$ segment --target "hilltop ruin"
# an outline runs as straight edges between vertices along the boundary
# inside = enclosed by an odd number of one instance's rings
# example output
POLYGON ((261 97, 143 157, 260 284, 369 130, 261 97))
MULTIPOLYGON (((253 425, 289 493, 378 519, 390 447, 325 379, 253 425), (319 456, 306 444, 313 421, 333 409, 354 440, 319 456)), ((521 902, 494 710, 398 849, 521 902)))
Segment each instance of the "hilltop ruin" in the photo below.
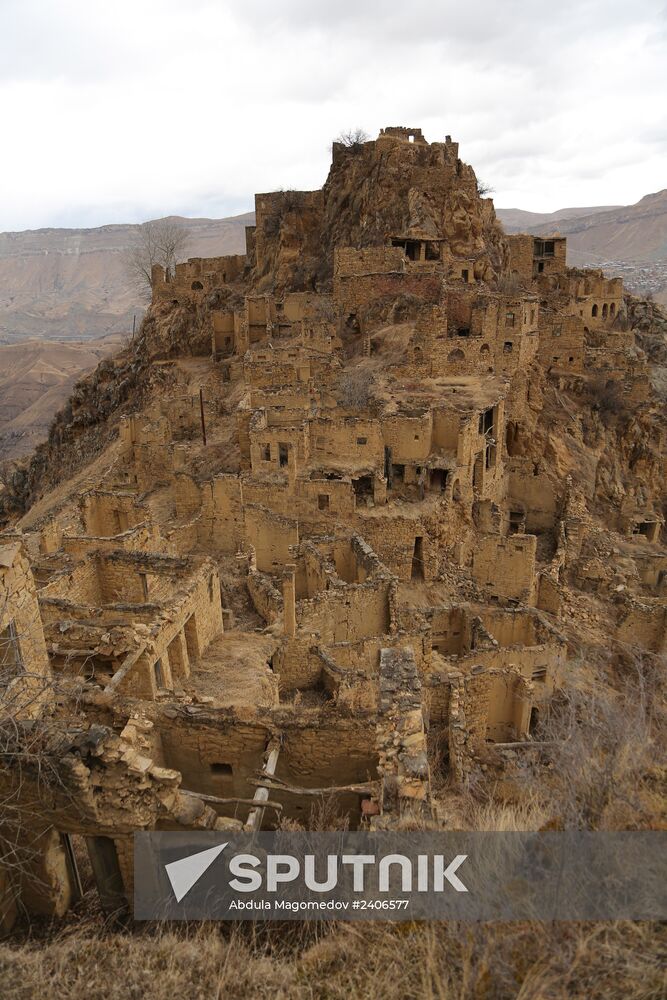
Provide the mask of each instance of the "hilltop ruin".
MULTIPOLYGON (((32 912, 62 914, 77 893, 75 837, 84 835, 104 905, 111 911, 132 898, 132 832, 151 828, 269 829, 286 819, 307 825, 312 799, 325 793, 352 827, 441 822, 442 781, 456 791, 477 775, 502 775, 517 746, 531 746, 553 693, 569 681, 581 613, 600 641, 637 644, 648 654, 665 653, 664 407, 635 334, 621 279, 567 267, 565 238, 505 235, 455 141, 427 142, 419 129, 385 128, 374 141, 333 145, 333 163, 322 191, 259 194, 245 255, 188 260, 169 273, 154 269, 152 306, 134 345, 81 383, 52 428, 50 440, 7 492, 5 533, 0 538, 2 709, 52 762, 53 779, 42 796, 38 769, 22 764, 20 795, 40 803, 30 822, 31 858, 20 875, 0 865, 7 924, 20 903, 32 912)), ((0 787, 12 794, 16 766, 0 773, 0 787)))

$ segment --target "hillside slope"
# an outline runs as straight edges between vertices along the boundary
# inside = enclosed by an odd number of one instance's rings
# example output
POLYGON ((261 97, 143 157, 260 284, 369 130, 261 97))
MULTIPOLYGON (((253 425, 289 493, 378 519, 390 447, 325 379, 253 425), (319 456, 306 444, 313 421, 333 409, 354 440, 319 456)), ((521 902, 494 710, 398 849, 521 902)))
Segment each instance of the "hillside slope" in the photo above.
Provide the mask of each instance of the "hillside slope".
MULTIPOLYGON (((146 304, 128 282, 123 265, 123 254, 136 238, 137 225, 111 225, 93 229, 46 229, 12 233, 0 233, 0 345, 33 337, 64 340, 97 338, 114 333, 128 333, 132 327, 133 315, 142 313, 146 304)), ((219 220, 197 219, 182 220, 191 234, 186 255, 207 257, 242 251, 244 247, 244 226, 254 219, 250 214, 219 220)))
POLYGON ((10 345, 0 345, 0 460, 19 458, 32 452, 38 443, 47 436, 49 426, 57 410, 66 402, 78 377, 94 368, 101 359, 120 348, 120 337, 113 336, 104 339, 85 342, 69 342, 30 340, 10 345))
MULTIPOLYGON (((591 210, 588 214, 566 217, 561 213, 554 213, 551 219, 540 220, 523 228, 529 232, 543 232, 545 223, 550 222, 549 229, 557 229, 563 235, 568 237, 568 255, 570 263, 574 265, 594 263, 591 256, 598 256, 600 260, 653 261, 667 257, 667 188, 659 192, 647 195, 634 205, 604 210, 591 210)), ((506 223, 503 211, 498 211, 499 216, 509 231, 520 231, 506 223)))
POLYGON ((534 227, 552 226, 561 220, 568 220, 616 210, 623 206, 599 206, 597 207, 578 207, 564 208, 548 213, 533 212, 514 208, 504 209, 496 207, 496 214, 501 221, 505 229, 509 233, 527 232, 534 227))

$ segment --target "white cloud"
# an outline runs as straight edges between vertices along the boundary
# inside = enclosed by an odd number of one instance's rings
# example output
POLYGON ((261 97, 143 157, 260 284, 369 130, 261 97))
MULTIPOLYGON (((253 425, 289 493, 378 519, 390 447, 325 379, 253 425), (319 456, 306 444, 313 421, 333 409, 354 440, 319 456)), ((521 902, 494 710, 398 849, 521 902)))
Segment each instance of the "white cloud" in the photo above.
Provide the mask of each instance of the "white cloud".
POLYGON ((549 8, 520 0, 480 0, 472 6, 432 0, 340 0, 335 4, 311 0, 61 0, 0 0, 0 95, 3 137, 0 225, 5 229, 139 220, 166 213, 221 215, 252 209, 252 193, 282 187, 320 187, 328 170, 330 140, 343 128, 360 125, 373 135, 385 124, 419 124, 431 140, 450 134, 460 142, 462 155, 495 190, 496 204, 542 210, 577 204, 627 203, 665 186, 667 22, 663 0, 562 0, 549 8))

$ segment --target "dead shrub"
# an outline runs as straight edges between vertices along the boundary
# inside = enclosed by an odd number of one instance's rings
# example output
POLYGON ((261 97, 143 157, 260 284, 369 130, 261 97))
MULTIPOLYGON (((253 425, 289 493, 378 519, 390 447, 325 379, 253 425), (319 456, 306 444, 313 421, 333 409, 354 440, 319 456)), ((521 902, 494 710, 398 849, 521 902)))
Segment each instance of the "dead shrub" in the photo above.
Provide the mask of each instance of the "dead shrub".
POLYGON ((372 372, 364 368, 354 368, 345 372, 340 376, 337 387, 337 393, 340 404, 343 408, 351 410, 368 410, 372 404, 375 378, 372 372))

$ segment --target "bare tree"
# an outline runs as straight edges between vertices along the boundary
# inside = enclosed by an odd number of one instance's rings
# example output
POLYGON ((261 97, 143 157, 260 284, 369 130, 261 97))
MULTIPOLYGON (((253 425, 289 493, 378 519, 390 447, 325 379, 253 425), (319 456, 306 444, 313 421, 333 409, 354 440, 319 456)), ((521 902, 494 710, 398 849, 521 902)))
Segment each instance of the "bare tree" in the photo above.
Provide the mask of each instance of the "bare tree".
POLYGON ((338 381, 337 390, 338 398, 341 406, 349 410, 367 410, 372 403, 375 380, 373 373, 364 368, 354 368, 342 373, 338 381))
POLYGON ((369 135, 360 127, 341 132, 335 141, 351 149, 359 149, 363 143, 369 140, 369 135))
POLYGON ((477 191, 480 197, 484 197, 494 192, 494 188, 489 184, 480 179, 477 179, 477 191))
POLYGON ((81 686, 75 679, 64 688, 50 671, 36 672, 24 658, 23 651, 33 646, 35 630, 41 630, 42 626, 37 609, 20 627, 12 615, 12 608, 21 600, 19 591, 0 588, 0 876, 4 878, 4 895, 0 891, 0 905, 6 905, 10 894, 17 900, 19 885, 26 874, 36 884, 40 884, 40 876, 35 864, 42 850, 42 839, 51 829, 47 817, 56 799, 72 803, 71 794, 64 781, 60 760, 72 743, 67 721, 56 711, 57 702, 67 699, 76 714, 81 686))
POLYGON ((664 708, 664 657, 647 656, 638 650, 629 659, 628 675, 619 693, 601 686, 596 690, 582 690, 573 686, 557 693, 544 720, 538 726, 537 739, 552 747, 548 805, 565 828, 592 829, 613 829, 619 821, 619 810, 637 826, 653 825, 650 776, 654 763, 664 758, 666 715, 664 708))
POLYGON ((135 243, 127 251, 124 258, 125 269, 130 280, 141 293, 150 294, 152 286, 152 267, 157 264, 162 266, 167 272, 173 272, 176 263, 186 255, 190 235, 184 225, 172 219, 166 218, 145 223, 138 227, 135 243))

